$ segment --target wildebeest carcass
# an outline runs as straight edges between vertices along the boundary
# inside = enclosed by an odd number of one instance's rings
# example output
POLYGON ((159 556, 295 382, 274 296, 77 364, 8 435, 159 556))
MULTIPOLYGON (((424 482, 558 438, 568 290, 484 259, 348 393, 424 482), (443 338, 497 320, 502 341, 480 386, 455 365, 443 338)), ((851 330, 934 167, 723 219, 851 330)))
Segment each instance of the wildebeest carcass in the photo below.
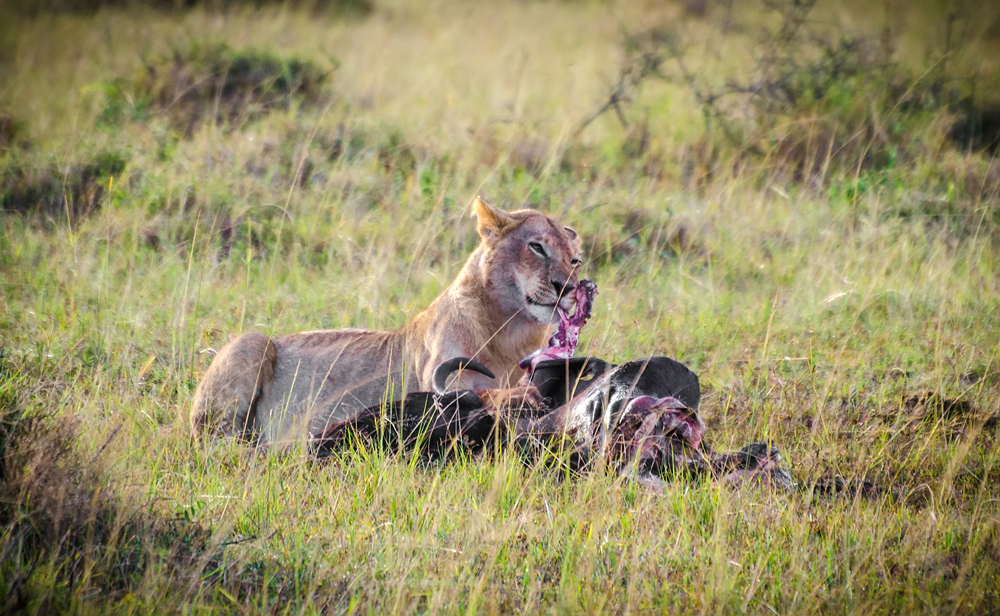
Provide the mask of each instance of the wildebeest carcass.
POLYGON ((417 449, 436 457, 458 446, 477 451, 491 443, 512 444, 529 456, 538 456, 547 451, 566 451, 569 464, 578 471, 603 463, 612 465, 619 473, 633 476, 647 486, 661 486, 664 478, 679 474, 716 476, 728 482, 741 482, 752 477, 787 489, 793 485, 789 474, 776 466, 781 458, 776 448, 756 442, 733 454, 716 454, 704 443, 705 425, 698 413, 700 387, 696 374, 671 358, 655 356, 614 365, 594 357, 543 359, 532 366, 528 377, 545 401, 540 407, 525 400, 509 400, 501 409, 489 404, 485 392, 444 390, 449 374, 460 369, 476 371, 490 376, 488 369, 472 360, 457 358, 441 364, 435 372, 435 392, 412 393, 403 400, 368 409, 348 422, 331 425, 316 443, 322 456, 354 437, 378 441, 393 448, 417 449))
POLYGON ((523 359, 520 366, 527 371, 523 385, 533 385, 543 401, 507 399, 495 405, 489 391, 447 391, 449 377, 457 370, 472 370, 493 378, 487 367, 467 358, 455 358, 439 364, 434 374, 434 392, 411 393, 402 400, 365 409, 347 421, 330 424, 315 443, 320 455, 327 454, 353 437, 378 441, 391 448, 416 449, 436 457, 458 446, 478 450, 493 442, 501 445, 512 444, 532 458, 549 451, 567 451, 570 466, 579 471, 602 462, 649 485, 661 485, 663 477, 679 473, 719 476, 732 483, 752 476, 786 488, 793 486, 789 474, 778 468, 779 452, 765 443, 754 443, 733 454, 714 454, 703 441, 706 426, 699 416, 700 388, 697 376, 681 363, 666 357, 650 357, 615 365, 594 357, 573 357, 581 330, 589 318, 598 287, 590 280, 581 280, 575 290, 576 309, 571 316, 556 307, 560 325, 547 344, 523 359))

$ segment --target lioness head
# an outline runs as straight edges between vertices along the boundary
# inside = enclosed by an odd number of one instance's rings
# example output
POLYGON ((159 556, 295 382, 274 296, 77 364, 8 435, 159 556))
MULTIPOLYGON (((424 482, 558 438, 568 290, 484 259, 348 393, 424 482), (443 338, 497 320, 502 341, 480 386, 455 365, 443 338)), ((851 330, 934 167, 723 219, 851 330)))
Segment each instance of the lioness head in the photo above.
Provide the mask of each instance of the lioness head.
POLYGON ((478 219, 477 230, 482 239, 484 272, 489 293, 496 305, 508 314, 520 313, 537 322, 545 324, 558 322, 555 309, 557 305, 567 311, 572 310, 575 300, 573 291, 578 283, 578 272, 581 262, 581 238, 576 232, 540 212, 526 209, 506 213, 490 206, 477 197, 473 204, 474 213, 478 219))

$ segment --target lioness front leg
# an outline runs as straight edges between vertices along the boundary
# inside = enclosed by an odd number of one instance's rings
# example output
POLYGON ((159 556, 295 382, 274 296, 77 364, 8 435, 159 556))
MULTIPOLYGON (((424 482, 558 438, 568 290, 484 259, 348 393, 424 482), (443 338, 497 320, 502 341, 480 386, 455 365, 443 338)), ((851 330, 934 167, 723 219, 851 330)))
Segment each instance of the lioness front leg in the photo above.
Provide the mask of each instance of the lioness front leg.
POLYGON ((237 437, 254 440, 256 428, 254 405, 264 391, 269 391, 273 383, 274 369, 277 356, 275 346, 267 336, 255 332, 241 335, 224 346, 216 356, 200 382, 195 392, 190 418, 193 438, 237 437))

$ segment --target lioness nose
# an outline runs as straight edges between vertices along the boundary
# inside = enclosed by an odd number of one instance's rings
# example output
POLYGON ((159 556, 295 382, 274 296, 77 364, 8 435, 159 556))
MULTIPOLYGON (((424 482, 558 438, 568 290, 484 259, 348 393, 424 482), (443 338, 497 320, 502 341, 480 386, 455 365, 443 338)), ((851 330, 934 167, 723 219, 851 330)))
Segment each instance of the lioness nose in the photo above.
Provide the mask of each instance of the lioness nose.
POLYGON ((567 295, 574 290, 576 285, 569 281, 565 281, 561 282, 556 280, 551 280, 552 284, 557 294, 561 296, 563 295, 567 295))

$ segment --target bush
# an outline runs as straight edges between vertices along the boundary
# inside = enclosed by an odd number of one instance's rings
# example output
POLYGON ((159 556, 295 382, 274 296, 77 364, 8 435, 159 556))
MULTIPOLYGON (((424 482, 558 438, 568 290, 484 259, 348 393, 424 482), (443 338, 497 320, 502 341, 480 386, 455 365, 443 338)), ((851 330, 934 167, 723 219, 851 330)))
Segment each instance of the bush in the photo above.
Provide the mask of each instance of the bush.
POLYGON ((0 153, 1 153, 22 141, 23 124, 11 116, 0 113, 0 153))
POLYGON ((124 120, 143 120, 150 113, 167 116, 174 127, 189 135, 207 118, 232 126, 258 117, 275 109, 286 109, 296 100, 314 103, 329 75, 310 61, 284 58, 270 52, 255 50, 235 50, 223 44, 213 45, 193 45, 186 52, 176 51, 171 58, 164 58, 147 65, 140 76, 133 81, 120 80, 104 85, 107 103, 101 120, 108 125, 124 120))
POLYGON ((62 168, 53 166, 34 168, 26 166, 7 166, 0 174, 0 211, 8 211, 23 214, 38 213, 48 217, 57 218, 68 215, 73 219, 90 215, 98 211, 104 202, 111 177, 122 175, 128 161, 118 153, 106 152, 85 163, 73 164, 62 168))
POLYGON ((598 114, 613 110, 623 124, 627 124, 626 108, 646 81, 661 81, 686 87, 702 108, 709 147, 704 154, 711 167, 720 165, 719 149, 735 154, 725 157, 739 169, 750 159, 763 162, 765 171, 798 183, 825 184, 828 175, 840 172, 853 176, 879 174, 916 159, 931 157, 944 141, 955 147, 994 151, 1000 141, 1000 116, 988 102, 989 88, 958 76, 958 71, 942 60, 929 58, 930 68, 917 70, 896 60, 891 31, 885 30, 880 39, 828 27, 808 19, 817 0, 788 0, 763 3, 762 11, 777 13, 776 26, 765 30, 743 67, 722 83, 689 66, 688 55, 692 46, 684 43, 676 26, 657 27, 628 35, 623 42, 624 60, 618 82, 598 114))

